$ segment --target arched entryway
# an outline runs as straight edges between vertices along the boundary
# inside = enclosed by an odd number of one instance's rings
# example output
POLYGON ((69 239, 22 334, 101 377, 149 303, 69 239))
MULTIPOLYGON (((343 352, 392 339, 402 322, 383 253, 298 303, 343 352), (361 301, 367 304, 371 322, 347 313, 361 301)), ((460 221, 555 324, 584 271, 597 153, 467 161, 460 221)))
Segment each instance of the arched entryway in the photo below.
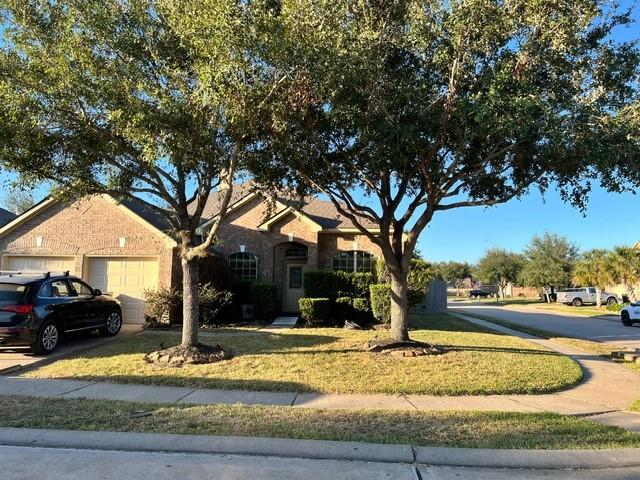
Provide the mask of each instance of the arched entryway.
POLYGON ((307 246, 298 242, 285 242, 274 247, 274 278, 278 286, 281 293, 282 303, 282 312, 294 313, 299 311, 298 301, 303 295, 303 276, 304 272, 309 266, 309 250, 307 246))

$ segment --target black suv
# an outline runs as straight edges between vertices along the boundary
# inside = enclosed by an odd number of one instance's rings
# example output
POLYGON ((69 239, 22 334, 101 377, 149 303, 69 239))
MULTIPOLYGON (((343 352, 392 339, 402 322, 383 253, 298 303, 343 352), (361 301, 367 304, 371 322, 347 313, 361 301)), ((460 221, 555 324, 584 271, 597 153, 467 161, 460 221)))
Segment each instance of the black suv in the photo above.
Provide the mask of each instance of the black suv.
POLYGON ((469 295, 470 298, 476 297, 480 298, 480 297, 484 298, 491 297, 494 295, 492 293, 484 290, 474 289, 476 290, 470 290, 469 295))
POLYGON ((57 275, 51 273, 35 274, 0 274, 0 346, 29 346, 35 354, 48 354, 56 348, 63 333, 98 329, 102 335, 111 336, 118 334, 122 325, 122 311, 120 302, 91 287, 78 277, 71 276, 67 273, 57 275))

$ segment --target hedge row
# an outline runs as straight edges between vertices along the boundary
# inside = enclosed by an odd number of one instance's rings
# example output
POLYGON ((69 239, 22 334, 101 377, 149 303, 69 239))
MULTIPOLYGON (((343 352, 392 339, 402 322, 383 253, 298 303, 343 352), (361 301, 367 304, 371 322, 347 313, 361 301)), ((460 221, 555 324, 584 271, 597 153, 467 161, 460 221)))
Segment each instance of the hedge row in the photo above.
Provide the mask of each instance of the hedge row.
POLYGON ((350 273, 341 271, 323 270, 306 270, 303 276, 303 284, 304 296, 308 298, 328 298, 334 300, 339 297, 362 298, 369 298, 369 286, 375 282, 375 274, 366 272, 356 273, 350 273))
POLYGON ((340 297, 334 300, 327 297, 322 297, 318 298, 302 298, 299 300, 300 314, 303 320, 310 325, 321 326, 338 326, 346 320, 354 321, 363 325, 371 323, 372 319, 370 305, 368 299, 360 298, 340 297))

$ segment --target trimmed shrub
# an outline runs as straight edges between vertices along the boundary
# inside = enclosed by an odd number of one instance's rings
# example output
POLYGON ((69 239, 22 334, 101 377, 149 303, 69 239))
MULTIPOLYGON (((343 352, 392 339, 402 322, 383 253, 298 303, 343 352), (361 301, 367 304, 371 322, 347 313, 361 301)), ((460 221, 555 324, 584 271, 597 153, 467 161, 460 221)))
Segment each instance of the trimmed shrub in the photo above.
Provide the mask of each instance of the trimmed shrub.
POLYGON ((335 320, 342 321, 347 320, 354 319, 354 314, 352 304, 352 299, 349 297, 340 297, 335 300, 333 309, 335 320))
POLYGON ((279 311, 279 305, 276 284, 271 282, 256 282, 251 285, 251 302, 254 306, 254 315, 259 318, 266 319, 272 318, 279 311))
POLYGON ((307 298, 335 298, 335 276, 333 271, 329 270, 306 270, 303 275, 303 286, 304 296, 307 298))
POLYGON ((369 289, 371 285, 375 283, 375 276, 373 273, 363 272, 358 272, 360 273, 351 274, 350 279, 352 284, 353 294, 355 298, 368 298, 370 290, 369 289))
POLYGON ((229 291, 217 289, 212 283, 207 283, 199 287, 199 304, 200 308, 199 323, 207 325, 215 324, 221 312, 227 305, 231 304, 234 295, 229 291))
POLYGON ((386 324, 391 323, 391 287, 387 284, 374 284, 370 286, 370 294, 371 310, 375 319, 379 322, 386 324))
POLYGON ((367 298, 354 298, 352 305, 354 315, 357 322, 369 324, 373 320, 370 303, 367 298))
POLYGON ((325 325, 329 322, 331 302, 329 298, 301 298, 299 301, 300 313, 303 320, 312 325, 325 325))
POLYGON ((150 325, 155 325, 159 324, 166 325, 177 324, 182 322, 182 291, 165 288, 161 288, 157 290, 144 290, 145 308, 145 324, 150 325))
POLYGON ((616 304, 610 305, 606 305, 606 309, 609 311, 615 312, 619 312, 623 309, 622 308, 629 306, 629 303, 621 303, 623 304, 618 303, 616 304))
POLYGON ((357 297, 365 298, 369 296, 369 286, 375 282, 375 274, 366 272, 350 273, 342 271, 320 270, 309 270, 304 273, 303 281, 304 295, 308 298, 325 298, 336 299, 342 297, 358 298, 357 297))
POLYGON ((238 305, 246 304, 250 304, 252 301, 252 296, 251 292, 252 290, 252 286, 254 282, 250 280, 238 280, 233 283, 231 290, 234 296, 234 303, 238 305))

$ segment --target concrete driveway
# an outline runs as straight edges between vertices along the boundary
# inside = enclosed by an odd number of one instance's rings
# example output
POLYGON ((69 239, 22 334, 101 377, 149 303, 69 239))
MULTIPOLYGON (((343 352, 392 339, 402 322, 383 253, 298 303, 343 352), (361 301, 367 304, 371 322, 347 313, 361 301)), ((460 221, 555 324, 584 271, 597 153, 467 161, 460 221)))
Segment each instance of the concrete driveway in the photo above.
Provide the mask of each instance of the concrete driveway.
POLYGON ((66 336, 58 347, 52 354, 45 356, 38 356, 31 354, 28 348, 10 347, 0 347, 0 374, 4 374, 13 373, 21 369, 32 366, 38 363, 49 363, 56 360, 77 352, 83 350, 136 333, 142 330, 142 325, 132 324, 125 324, 119 334, 115 337, 102 337, 93 332, 78 333, 66 336))
POLYGON ((485 304, 479 304, 475 302, 456 302, 449 304, 449 308, 465 313, 484 315, 530 327, 543 329, 570 337, 577 338, 582 338, 595 341, 613 344, 622 347, 640 348, 640 324, 636 324, 632 327, 624 327, 619 318, 614 316, 602 317, 595 317, 573 316, 565 314, 556 314, 518 307, 501 306, 485 304))

